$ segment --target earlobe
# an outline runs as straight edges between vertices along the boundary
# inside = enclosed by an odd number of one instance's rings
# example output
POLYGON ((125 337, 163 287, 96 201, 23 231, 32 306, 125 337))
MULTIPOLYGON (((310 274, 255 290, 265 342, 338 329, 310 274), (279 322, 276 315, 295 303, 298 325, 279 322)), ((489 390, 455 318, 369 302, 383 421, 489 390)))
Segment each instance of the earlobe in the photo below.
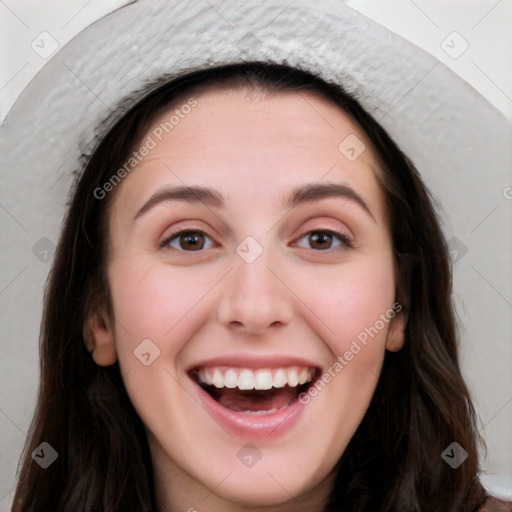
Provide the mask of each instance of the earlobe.
POLYGON ((403 348, 404 342, 404 334, 406 319, 406 313, 402 310, 397 312, 391 321, 390 324, 386 341, 386 349, 392 352, 397 352, 403 348))
POLYGON ((91 353, 94 360, 99 366, 112 366, 117 360, 117 354, 114 339, 114 333, 108 318, 103 311, 98 310, 94 313, 84 322, 83 331, 83 336, 87 349, 91 353))

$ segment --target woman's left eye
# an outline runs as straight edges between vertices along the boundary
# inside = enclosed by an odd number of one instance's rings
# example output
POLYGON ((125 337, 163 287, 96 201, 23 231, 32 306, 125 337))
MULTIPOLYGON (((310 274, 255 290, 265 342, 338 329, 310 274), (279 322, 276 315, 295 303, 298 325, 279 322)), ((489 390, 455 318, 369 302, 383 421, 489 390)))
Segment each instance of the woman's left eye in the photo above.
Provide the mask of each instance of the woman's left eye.
MULTIPOLYGON (((352 247, 352 241, 350 237, 345 234, 327 230, 314 230, 316 231, 311 231, 300 238, 299 241, 305 239, 309 242, 311 248, 319 250, 325 250, 334 249, 342 247, 346 247, 347 248, 352 247), (333 245, 333 242, 337 239, 338 241, 337 245, 333 245)), ((302 247, 297 243, 296 245, 302 247)))
POLYGON ((188 252, 198 252, 203 249, 207 249, 213 247, 213 243, 207 244, 204 239, 209 239, 212 243, 212 239, 205 233, 199 230, 183 230, 173 234, 161 242, 159 246, 164 247, 169 245, 175 249, 188 252))

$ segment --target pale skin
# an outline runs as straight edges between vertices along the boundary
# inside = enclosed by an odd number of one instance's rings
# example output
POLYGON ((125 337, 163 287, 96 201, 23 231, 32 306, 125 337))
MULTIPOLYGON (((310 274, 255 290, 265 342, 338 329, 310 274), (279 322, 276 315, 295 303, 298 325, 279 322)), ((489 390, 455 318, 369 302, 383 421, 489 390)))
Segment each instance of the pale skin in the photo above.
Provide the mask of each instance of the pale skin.
MULTIPOLYGON (((312 512, 322 511, 333 482, 333 469, 364 416, 376 385, 386 350, 395 351, 402 349, 404 319, 401 311, 311 400, 296 423, 276 439, 255 441, 262 455, 256 466, 245 468, 236 455, 248 441, 224 429, 195 398, 196 389, 186 370, 199 361, 234 353, 248 356, 301 355, 325 370, 349 349, 352 341, 394 305, 397 293, 393 251, 383 193, 374 172, 379 166, 364 132, 340 109, 309 94, 287 93, 264 98, 238 90, 198 94, 198 104, 119 185, 110 216, 111 251, 107 270, 115 318, 103 310, 92 312, 84 328, 85 338, 97 365, 111 365, 118 359, 127 391, 148 432, 155 477, 155 491, 160 511, 297 511, 297 502, 312 512), (209 187, 224 197, 225 207, 180 201, 160 201, 136 216, 145 203, 161 188, 184 185, 209 187), (364 201, 369 211, 351 197, 325 197, 289 208, 283 204, 297 186, 328 183, 348 186, 364 201), (186 229, 204 232, 204 248, 194 251, 177 237, 164 247, 159 244, 175 232, 186 229), (355 134, 367 147, 355 161, 349 161, 337 148, 349 134, 355 134), (245 262, 235 250, 248 235, 258 242, 264 252, 252 263, 245 262), (147 338, 159 348, 160 356, 148 367, 133 355, 135 348, 147 338), (339 232, 354 241, 349 248, 334 235, 319 249, 308 236, 315 231, 339 232)), ((153 127, 169 116, 162 114, 153 127)))

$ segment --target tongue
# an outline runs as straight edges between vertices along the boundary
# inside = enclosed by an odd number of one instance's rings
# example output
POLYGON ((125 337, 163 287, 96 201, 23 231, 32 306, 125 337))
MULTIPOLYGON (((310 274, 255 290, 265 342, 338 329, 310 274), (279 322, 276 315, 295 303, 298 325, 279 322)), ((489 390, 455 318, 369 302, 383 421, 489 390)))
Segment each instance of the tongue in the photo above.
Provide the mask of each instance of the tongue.
POLYGON ((221 405, 227 408, 238 411, 247 411, 252 412, 276 410, 288 406, 291 402, 297 398, 297 389, 286 386, 284 388, 261 391, 256 390, 246 391, 242 391, 236 388, 232 389, 224 388, 218 391, 217 399, 221 405))

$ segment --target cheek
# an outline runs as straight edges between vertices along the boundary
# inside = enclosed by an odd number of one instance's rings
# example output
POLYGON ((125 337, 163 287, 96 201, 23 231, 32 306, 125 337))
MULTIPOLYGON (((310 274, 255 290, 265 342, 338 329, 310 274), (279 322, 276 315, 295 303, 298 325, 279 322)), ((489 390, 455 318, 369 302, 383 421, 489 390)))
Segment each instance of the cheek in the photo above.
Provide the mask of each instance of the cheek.
POLYGON ((324 325, 325 340, 334 354, 339 355, 349 349, 352 341, 358 339, 363 342, 370 329, 373 335, 371 339, 376 339, 381 350, 389 325, 389 318, 383 319, 392 307, 395 301, 395 284, 392 264, 386 257, 379 260, 368 261, 368 264, 340 265, 336 271, 328 270, 323 274, 315 275, 316 286, 311 285, 311 275, 301 283, 301 290, 302 296, 307 298, 307 302, 324 325))
POLYGON ((390 324, 395 315, 393 308, 395 301, 395 281, 391 258, 384 256, 367 262, 360 260, 355 264, 340 265, 337 271, 315 276, 318 286, 313 286, 305 280, 301 283, 301 292, 318 318, 316 324, 321 326, 323 341, 331 353, 332 363, 324 369, 322 376, 315 389, 311 387, 303 403, 311 403, 312 417, 321 417, 328 402, 337 406, 328 408, 332 427, 326 428, 333 437, 332 449, 337 453, 341 453, 364 416, 377 384, 385 353, 385 344, 390 324))
POLYGON ((186 341, 191 338, 200 324, 199 317, 204 314, 202 300, 215 285, 216 280, 210 271, 194 269, 188 272, 182 269, 172 270, 167 266, 138 257, 114 262, 109 270, 109 280, 116 324, 116 347, 121 365, 124 369, 138 361, 133 356, 142 340, 150 339, 163 357, 154 360, 157 367, 163 359, 168 364, 175 364, 177 355, 186 341))
MULTIPOLYGON (((308 405, 308 416, 312 432, 318 432, 316 425, 320 419, 322 423, 322 436, 326 436, 323 448, 328 455, 323 461, 322 470, 326 471, 333 466, 346 447, 364 417, 376 387, 384 358, 386 337, 394 312, 392 308, 395 301, 395 283, 392 263, 385 257, 365 264, 360 260, 354 265, 340 265, 335 273, 331 267, 324 275, 317 271, 315 278, 316 286, 312 286, 310 279, 301 279, 299 289, 312 311, 309 316, 311 324, 315 322, 317 334, 321 332, 322 340, 331 353, 331 363, 323 369, 322 376, 301 398, 303 403, 308 405)), ((310 442, 319 443, 316 438, 310 442)))

